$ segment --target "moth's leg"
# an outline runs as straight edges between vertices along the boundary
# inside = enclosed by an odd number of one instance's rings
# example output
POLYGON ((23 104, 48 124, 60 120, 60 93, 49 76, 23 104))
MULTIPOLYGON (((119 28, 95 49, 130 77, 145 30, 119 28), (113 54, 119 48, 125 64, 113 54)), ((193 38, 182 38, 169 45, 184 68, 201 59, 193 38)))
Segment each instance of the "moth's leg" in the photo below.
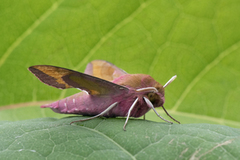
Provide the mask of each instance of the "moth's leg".
POLYGON ((153 105, 148 98, 144 97, 143 97, 148 106, 154 110, 154 111, 157 115, 159 117, 163 120, 172 124, 174 123, 172 122, 167 120, 160 116, 155 109, 153 105))
POLYGON ((144 113, 143 118, 145 121, 145 115, 144 113))
POLYGON ((125 127, 126 127, 128 120, 130 116, 132 110, 136 104, 138 100, 138 98, 135 99, 135 100, 128 111, 128 113, 125 123, 123 127, 124 131, 126 131, 125 127))
POLYGON ((116 102, 111 105, 105 110, 99 114, 95 116, 88 118, 75 121, 71 122, 70 124, 77 122, 80 122, 90 120, 98 117, 103 115, 109 111, 113 108, 119 103, 117 102, 116 102))
POLYGON ((176 122, 180 124, 180 122, 175 119, 168 113, 164 107, 163 105, 162 107, 163 109, 168 116, 176 122))

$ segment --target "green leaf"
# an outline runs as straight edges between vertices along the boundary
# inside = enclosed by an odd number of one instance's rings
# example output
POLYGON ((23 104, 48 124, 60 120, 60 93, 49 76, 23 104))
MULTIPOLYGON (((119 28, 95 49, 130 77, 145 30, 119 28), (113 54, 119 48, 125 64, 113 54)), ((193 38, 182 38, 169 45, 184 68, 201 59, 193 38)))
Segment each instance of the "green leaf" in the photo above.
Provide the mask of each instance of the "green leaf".
POLYGON ((2 122, 0 126, 0 139, 1 143, 0 152, 1 159, 240 159, 240 130, 218 125, 200 124, 188 124, 182 125, 159 123, 141 120, 130 120, 127 126, 127 131, 123 131, 122 127, 124 123, 125 119, 95 119, 90 121, 78 123, 74 125, 69 125, 70 121, 79 120, 79 117, 72 117, 59 120, 51 118, 47 118, 14 122, 2 122))

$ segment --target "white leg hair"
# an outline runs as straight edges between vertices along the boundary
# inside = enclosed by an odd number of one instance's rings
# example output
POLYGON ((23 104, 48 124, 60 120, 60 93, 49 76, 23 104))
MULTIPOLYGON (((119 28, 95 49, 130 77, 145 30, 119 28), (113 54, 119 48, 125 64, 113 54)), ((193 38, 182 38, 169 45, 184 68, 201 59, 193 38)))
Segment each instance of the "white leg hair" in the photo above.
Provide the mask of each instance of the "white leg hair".
POLYGON ((154 111, 157 115, 159 117, 163 120, 172 124, 174 123, 172 122, 167 120, 160 116, 155 109, 153 105, 149 99, 145 97, 143 97, 148 106, 154 110, 154 111))
POLYGON ((75 121, 71 122, 70 124, 77 122, 80 122, 90 120, 98 117, 103 115, 109 111, 113 108, 119 103, 117 102, 116 102, 111 105, 109 107, 99 114, 95 116, 88 118, 75 121))
POLYGON ((173 76, 163 87, 164 88, 167 86, 176 79, 177 75, 173 76))
POLYGON ((125 123, 123 127, 123 128, 126 132, 125 126, 126 127, 128 120, 130 116, 132 110, 136 104, 138 100, 138 98, 135 99, 135 100, 128 111, 128 113, 125 123))

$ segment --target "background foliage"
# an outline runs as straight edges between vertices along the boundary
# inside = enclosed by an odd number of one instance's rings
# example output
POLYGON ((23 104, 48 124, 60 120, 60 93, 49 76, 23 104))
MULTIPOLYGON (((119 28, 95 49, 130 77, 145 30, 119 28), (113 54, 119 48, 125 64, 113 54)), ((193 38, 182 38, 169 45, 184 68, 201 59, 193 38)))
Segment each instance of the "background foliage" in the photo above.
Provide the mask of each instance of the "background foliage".
MULTIPOLYGON (((117 1, 112 2, 106 1, 49 1, 45 0, 40 2, 32 1, 23 1, 19 2, 5 1, 1 5, 0 19, 1 23, 0 70, 1 79, 0 80, 1 90, 0 94, 1 106, 6 106, 26 103, 21 106, 40 106, 41 101, 61 99, 78 91, 73 89, 64 91, 49 87, 39 82, 27 69, 30 65, 45 64, 54 65, 83 71, 87 63, 95 59, 103 59, 111 62, 130 73, 142 73, 151 75, 158 81, 163 84, 173 75, 178 75, 177 80, 166 88, 166 107, 172 114, 177 116, 181 121, 188 122, 194 117, 202 120, 206 119, 215 123, 225 124, 240 127, 238 113, 240 112, 239 101, 240 90, 239 71, 240 67, 238 63, 239 55, 240 24, 238 20, 240 13, 240 6, 238 1, 224 1, 220 2, 215 0, 207 1, 134 1, 129 2, 117 1), (186 117, 191 119, 184 121, 186 117)), ((38 111, 44 118, 45 111, 38 111)), ((37 117, 41 115, 33 115, 37 117)))

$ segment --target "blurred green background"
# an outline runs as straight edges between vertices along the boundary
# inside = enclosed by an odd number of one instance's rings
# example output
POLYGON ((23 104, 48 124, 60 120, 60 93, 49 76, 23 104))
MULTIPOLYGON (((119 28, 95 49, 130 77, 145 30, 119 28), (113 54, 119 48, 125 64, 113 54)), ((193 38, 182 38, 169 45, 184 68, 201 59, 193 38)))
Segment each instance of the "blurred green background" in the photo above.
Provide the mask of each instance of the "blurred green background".
MULTIPOLYGON (((166 88, 165 96, 166 100, 165 107, 171 115, 183 123, 213 123, 227 125, 234 127, 240 127, 240 109, 239 105, 240 99, 240 67, 239 63, 240 57, 240 1, 236 0, 221 1, 215 0, 167 0, 136 1, 116 0, 112 1, 102 0, 95 1, 83 0, 79 1, 75 0, 60 1, 54 0, 31 1, 27 0, 17 1, 11 1, 3 0, 0 6, 0 85, 0 120, 17 120, 42 117, 61 117, 69 115, 54 114, 51 110, 38 108, 41 104, 60 99, 78 92, 77 89, 61 90, 50 87, 42 83, 26 69, 32 65, 45 64, 59 66, 83 72, 87 63, 96 59, 102 59, 110 62, 130 73, 141 73, 148 74, 164 85, 174 74, 178 75, 177 79, 166 88)), ((146 115, 146 119, 157 121, 162 121, 151 111, 146 115)), ((165 113, 161 109, 157 109, 159 113, 165 117, 165 113)))

